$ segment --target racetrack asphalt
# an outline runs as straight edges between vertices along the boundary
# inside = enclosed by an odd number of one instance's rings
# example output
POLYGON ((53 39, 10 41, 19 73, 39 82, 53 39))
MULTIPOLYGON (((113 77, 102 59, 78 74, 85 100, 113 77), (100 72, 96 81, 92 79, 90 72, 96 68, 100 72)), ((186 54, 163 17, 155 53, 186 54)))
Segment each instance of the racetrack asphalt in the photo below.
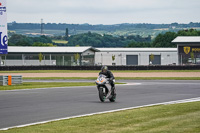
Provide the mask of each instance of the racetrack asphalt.
MULTIPOLYGON (((98 92, 95 86, 85 87, 71 87, 49 88, 43 89, 21 90, 4 91, 0 91, 0 129, 10 127, 26 124, 44 121, 61 118, 86 114, 106 111, 118 109, 138 106, 151 104, 185 99, 200 97, 200 81, 182 80, 120 80, 116 82, 125 82, 129 84, 123 85, 116 85, 117 93, 117 98, 115 103, 111 103, 107 100, 104 104, 100 102, 98 96, 98 92)), ((94 80, 81 80, 81 82, 94 82, 94 80)), ((61 80, 54 80, 51 82, 57 82, 61 80)), ((77 80, 72 80, 69 82, 77 82, 77 80)), ((65 80, 61 82, 69 81, 70 80, 65 80)), ((37 80, 33 82, 38 82, 37 80)))

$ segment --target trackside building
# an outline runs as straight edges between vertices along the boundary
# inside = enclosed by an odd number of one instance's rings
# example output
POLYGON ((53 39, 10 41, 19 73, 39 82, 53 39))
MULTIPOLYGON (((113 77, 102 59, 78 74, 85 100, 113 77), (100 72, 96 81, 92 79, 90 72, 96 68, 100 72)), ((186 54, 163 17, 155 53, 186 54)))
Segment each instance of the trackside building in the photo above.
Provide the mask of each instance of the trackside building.
POLYGON ((114 65, 118 66, 135 65, 195 65, 200 64, 200 36, 192 37, 185 36, 183 37, 179 36, 172 41, 172 43, 177 44, 177 48, 104 48, 82 47, 20 47, 8 46, 8 54, 0 54, 0 66, 37 66, 41 65, 62 66, 85 66, 108 65, 114 65))
POLYGON ((193 65, 200 64, 200 37, 198 36, 180 36, 176 38, 172 41, 172 43, 177 44, 178 59, 178 63, 181 65, 187 65, 191 64, 193 65))
POLYGON ((174 65, 178 63, 177 48, 99 48, 97 49, 101 52, 96 52, 95 61, 96 64, 99 65, 174 65), (150 57, 153 56, 153 58, 150 57))
POLYGON ((17 47, 9 46, 8 49, 8 54, 6 55, 0 55, 0 61, 1 66, 33 66, 46 65, 69 66, 90 65, 94 65, 95 53, 96 52, 100 51, 96 49, 91 47, 17 47))
POLYGON ((64 66, 83 66, 106 65, 151 65, 149 64, 156 65, 163 65, 178 64, 177 48, 104 48, 82 47, 18 47, 8 46, 8 55, 1 55, 0 58, 1 66, 37 66, 41 65, 64 66), (150 56, 153 55, 153 59, 150 63, 150 56))

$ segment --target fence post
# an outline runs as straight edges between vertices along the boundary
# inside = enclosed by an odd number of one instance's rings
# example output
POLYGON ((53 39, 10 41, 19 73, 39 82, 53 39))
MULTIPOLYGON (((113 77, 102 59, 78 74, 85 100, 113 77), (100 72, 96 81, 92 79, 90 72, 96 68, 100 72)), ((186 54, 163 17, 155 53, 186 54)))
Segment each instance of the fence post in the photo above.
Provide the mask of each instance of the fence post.
POLYGON ((10 75, 8 75, 8 85, 12 85, 12 76, 10 75))

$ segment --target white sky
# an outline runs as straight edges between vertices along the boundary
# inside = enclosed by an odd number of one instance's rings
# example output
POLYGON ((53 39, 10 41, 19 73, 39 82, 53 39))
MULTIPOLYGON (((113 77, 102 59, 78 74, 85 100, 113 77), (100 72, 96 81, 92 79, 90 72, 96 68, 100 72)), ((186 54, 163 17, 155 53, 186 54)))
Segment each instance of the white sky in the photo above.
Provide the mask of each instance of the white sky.
POLYGON ((200 0, 7 0, 7 12, 8 22, 17 21, 15 22, 34 23, 40 23, 42 17, 45 23, 66 23, 81 24, 85 23, 94 24, 108 24, 131 23, 152 23, 157 24, 178 22, 179 23, 200 22, 200 0))

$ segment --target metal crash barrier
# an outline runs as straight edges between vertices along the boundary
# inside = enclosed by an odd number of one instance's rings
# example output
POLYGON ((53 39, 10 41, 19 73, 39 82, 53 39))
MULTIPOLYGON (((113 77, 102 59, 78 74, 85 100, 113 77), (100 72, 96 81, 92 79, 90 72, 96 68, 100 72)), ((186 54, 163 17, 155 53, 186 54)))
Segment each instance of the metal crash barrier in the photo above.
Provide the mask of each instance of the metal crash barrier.
POLYGON ((0 76, 0 86, 11 85, 22 84, 23 83, 22 76, 23 75, 2 75, 4 76, 0 76))

